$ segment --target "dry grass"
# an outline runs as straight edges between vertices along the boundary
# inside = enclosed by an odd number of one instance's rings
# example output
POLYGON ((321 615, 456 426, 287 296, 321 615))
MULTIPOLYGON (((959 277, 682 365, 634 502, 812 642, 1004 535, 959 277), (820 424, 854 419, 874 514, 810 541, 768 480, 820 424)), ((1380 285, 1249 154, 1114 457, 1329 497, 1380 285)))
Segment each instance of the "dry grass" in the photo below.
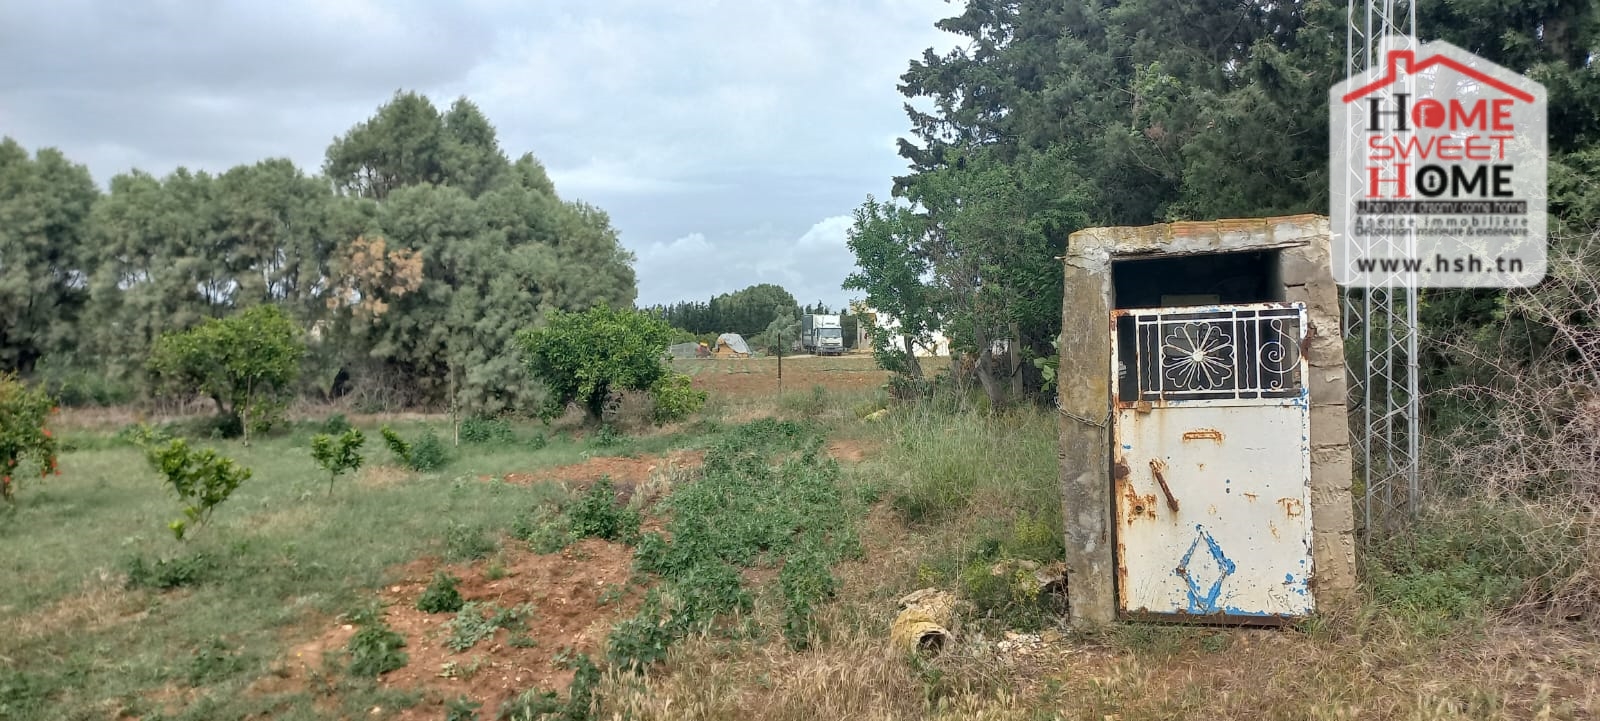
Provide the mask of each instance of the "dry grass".
MULTIPOLYGON (((1000 637, 958 632, 956 643, 936 657, 913 659, 888 646, 887 631, 895 610, 886 590, 904 582, 900 567, 918 551, 919 536, 885 513, 875 513, 864 532, 870 559, 839 568, 845 589, 825 614, 820 642, 807 652, 793 652, 774 638, 758 643, 708 636, 685 640, 646 678, 610 677, 601 692, 607 701, 605 718, 787 721, 805 719, 1119 719, 1392 719, 1403 721, 1518 718, 1585 719, 1600 713, 1600 639, 1573 626, 1544 626, 1509 622, 1492 625, 1484 634, 1429 641, 1373 609, 1305 630, 1219 629, 1124 625, 1099 634, 1048 632, 1035 648, 1001 650, 1000 637)), ((768 627, 774 612, 765 602, 754 613, 768 627)))
POLYGON ((17 614, 6 610, 0 613, 0 634, 20 643, 59 633, 85 632, 104 629, 117 624, 136 621, 148 613, 146 600, 139 594, 125 590, 126 576, 103 569, 99 569, 84 579, 78 592, 60 599, 44 608, 32 613, 17 614))

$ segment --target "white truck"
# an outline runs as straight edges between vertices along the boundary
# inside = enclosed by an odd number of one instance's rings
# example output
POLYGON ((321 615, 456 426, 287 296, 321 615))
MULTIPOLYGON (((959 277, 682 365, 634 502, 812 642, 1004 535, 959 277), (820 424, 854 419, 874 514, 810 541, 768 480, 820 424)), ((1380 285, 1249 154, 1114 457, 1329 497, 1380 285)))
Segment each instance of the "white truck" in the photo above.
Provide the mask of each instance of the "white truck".
POLYGON ((802 317, 800 336, 801 346, 805 351, 818 355, 842 355, 844 351, 842 328, 840 316, 836 314, 809 314, 802 317))

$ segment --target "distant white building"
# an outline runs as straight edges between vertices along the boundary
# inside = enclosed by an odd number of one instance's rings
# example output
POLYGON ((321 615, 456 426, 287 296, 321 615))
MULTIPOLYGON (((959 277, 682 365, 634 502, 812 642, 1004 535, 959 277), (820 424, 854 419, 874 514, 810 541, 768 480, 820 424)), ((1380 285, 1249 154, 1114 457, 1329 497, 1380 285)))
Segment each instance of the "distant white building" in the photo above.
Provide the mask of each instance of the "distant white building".
MULTIPOLYGON (((892 316, 877 311, 860 302, 851 303, 851 313, 858 318, 856 348, 871 348, 870 328, 876 326, 891 331, 889 341, 893 348, 900 349, 904 347, 904 340, 902 335, 892 332, 899 329, 899 321, 892 316)), ((919 343, 913 345, 913 354, 918 357, 948 357, 950 352, 948 339, 939 331, 935 331, 930 334, 931 342, 925 346, 919 343)))

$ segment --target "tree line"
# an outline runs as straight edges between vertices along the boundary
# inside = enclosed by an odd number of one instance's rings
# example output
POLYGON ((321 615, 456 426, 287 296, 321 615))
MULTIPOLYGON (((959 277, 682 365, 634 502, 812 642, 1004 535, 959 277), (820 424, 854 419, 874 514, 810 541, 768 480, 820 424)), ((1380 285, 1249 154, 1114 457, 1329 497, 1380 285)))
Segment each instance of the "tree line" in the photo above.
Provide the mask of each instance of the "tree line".
POLYGON ((275 306, 309 337, 300 392, 325 397, 352 393, 377 406, 456 404, 465 413, 536 407, 542 392, 520 365, 513 337, 553 311, 582 311, 602 304, 631 308, 637 294, 632 254, 624 249, 604 210, 562 197, 532 153, 509 159, 484 113, 464 97, 442 110, 417 92, 398 92, 374 114, 331 142, 319 173, 309 173, 278 157, 212 174, 180 168, 160 178, 137 169, 117 175, 102 192, 86 168, 52 148, 30 152, 10 137, 0 141, 0 368, 29 376, 69 402, 118 402, 149 389, 147 365, 159 337, 263 305, 275 306))
MULTIPOLYGON (((990 341, 1014 337, 1027 360, 1051 358, 1060 328, 1061 273, 1058 261, 1070 233, 1086 227, 1151 224, 1179 220, 1328 212, 1328 88, 1345 77, 1346 7, 1328 0, 1291 3, 1127 0, 1119 2, 967 0, 959 13, 936 24, 964 43, 945 55, 926 50, 900 79, 912 133, 898 145, 909 166, 886 198, 870 196, 858 209, 848 238, 858 269, 844 284, 902 322, 906 344, 891 348, 882 334, 875 341, 880 361, 914 379, 924 375, 908 345, 938 329, 950 339, 952 351, 973 360, 957 374, 975 378, 996 406, 1011 399, 990 341)), ((1600 217, 1600 187, 1590 181, 1600 169, 1600 81, 1590 64, 1600 40, 1600 7, 1593 3, 1468 1, 1419 5, 1417 21, 1425 40, 1442 39, 1540 81, 1548 88, 1552 240, 1588 232, 1600 217)), ((1436 338, 1464 336, 1506 320, 1503 290, 1428 290, 1421 309, 1425 330, 1436 338)), ((1425 380, 1436 384, 1462 375, 1461 360, 1432 350, 1423 360, 1425 380)), ((1029 394, 1044 388, 1046 373, 1027 361, 1020 368, 1029 394)))
POLYGON ((774 321, 783 321, 780 326, 797 322, 801 316, 809 314, 839 314, 847 347, 853 347, 856 330, 856 319, 845 309, 834 309, 823 302, 802 305, 785 289, 778 285, 762 283, 733 292, 716 295, 705 301, 683 301, 672 304, 658 304, 644 308, 682 332, 680 340, 691 338, 710 342, 723 333, 737 333, 764 350, 786 334, 774 330, 774 321))

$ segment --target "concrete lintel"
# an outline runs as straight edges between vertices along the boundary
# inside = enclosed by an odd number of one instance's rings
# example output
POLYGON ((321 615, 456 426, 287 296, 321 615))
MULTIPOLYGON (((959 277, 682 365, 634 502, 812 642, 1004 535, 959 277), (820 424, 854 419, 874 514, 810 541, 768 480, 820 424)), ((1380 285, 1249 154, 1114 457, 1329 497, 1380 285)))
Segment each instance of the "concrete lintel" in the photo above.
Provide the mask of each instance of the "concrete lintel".
POLYGON ((1313 214, 1267 218, 1178 222, 1136 227, 1113 227, 1086 229, 1073 234, 1069 240, 1069 256, 1080 246, 1090 246, 1116 258, 1176 256, 1225 252, 1279 249, 1311 245, 1319 238, 1326 238, 1329 232, 1327 219, 1313 214))

